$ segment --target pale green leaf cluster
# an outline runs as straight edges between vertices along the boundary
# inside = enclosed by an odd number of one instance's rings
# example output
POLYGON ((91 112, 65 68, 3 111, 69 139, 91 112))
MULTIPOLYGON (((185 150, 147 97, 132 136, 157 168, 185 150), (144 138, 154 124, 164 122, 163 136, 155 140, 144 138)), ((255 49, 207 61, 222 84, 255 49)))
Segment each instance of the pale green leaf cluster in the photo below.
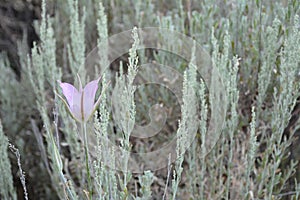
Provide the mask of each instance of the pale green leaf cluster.
MULTIPOLYGON (((22 68, 22 77, 18 81, 10 68, 6 55, 0 54, 0 114, 6 137, 0 125, 0 147, 1 159, 0 194, 3 199, 17 199, 13 185, 11 168, 19 170, 25 199, 32 195, 26 189, 25 174, 21 167, 20 155, 27 169, 30 158, 41 159, 37 168, 42 170, 43 180, 48 180, 49 187, 44 184, 42 189, 46 198, 75 199, 210 199, 282 199, 286 196, 291 199, 298 199, 300 191, 297 176, 297 158, 291 156, 297 128, 300 124, 286 130, 300 94, 299 71, 300 58, 299 1, 294 0, 277 2, 256 0, 248 1, 236 1, 204 0, 200 2, 194 1, 129 1, 89 0, 85 1, 71 0, 65 1, 57 0, 58 6, 54 18, 48 14, 45 0, 42 3, 41 20, 37 30, 40 36, 40 42, 35 42, 30 52, 21 44, 19 51, 22 68), (131 136, 137 122, 148 122, 148 110, 153 104, 153 99, 159 101, 160 105, 169 106, 168 122, 160 135, 149 139, 149 143, 155 147, 166 144, 168 139, 175 135, 176 139, 175 160, 172 164, 170 157, 166 173, 162 175, 162 171, 147 171, 137 176, 129 171, 129 163, 140 163, 130 156, 131 151, 148 151, 148 142, 136 147, 137 142, 131 136), (145 38, 140 38, 137 29, 133 28, 132 35, 133 45, 128 51, 128 62, 109 63, 109 50, 107 40, 111 34, 130 29, 135 26, 140 27, 154 26, 176 31, 186 34, 195 40, 190 60, 184 60, 171 52, 141 49, 145 38), (77 123, 69 116, 61 101, 57 97, 57 93, 62 94, 56 81, 76 82, 77 72, 84 84, 102 75, 98 93, 111 81, 115 91, 107 89, 92 122, 87 123, 88 150, 91 159, 88 170, 84 167, 85 162, 83 136, 77 123), (179 82, 182 87, 182 99, 175 103, 173 93, 167 93, 163 87, 153 89, 149 87, 139 88, 134 84, 143 64, 148 62, 170 66, 183 75, 183 80, 177 77, 168 82, 179 82), (217 112, 224 107, 227 112, 222 132, 219 138, 212 138, 216 144, 212 149, 207 148, 206 143, 211 137, 209 130, 212 113, 217 112), (196 66, 197 55, 195 43, 201 44, 211 57, 212 76, 208 84, 196 70, 204 66, 196 66), (86 69, 85 60, 92 41, 96 41, 100 58, 93 69, 86 69), (10 164, 7 153, 8 139, 19 148, 9 145, 17 159, 16 166, 10 164), (218 105, 213 105, 214 94, 222 91, 226 99, 218 105), (28 146, 38 146, 38 156, 31 155, 26 150, 28 146), (87 175, 91 173, 92 194, 87 194, 88 188, 87 175), (216 74, 220 75, 224 88, 218 88, 216 74), (119 69, 112 73, 111 65, 119 69), (164 192, 156 194, 157 188, 164 192)), ((184 50, 184 44, 167 35, 157 33, 160 38, 171 43, 170 50, 184 50)), ((158 70, 148 76, 165 78, 162 71, 158 70)), ((140 78, 148 78, 142 72, 140 78)), ((41 183, 36 183, 39 188, 41 183)))
POLYGON ((1 151, 0 158, 0 169, 1 173, 0 182, 0 197, 3 199, 17 199, 16 192, 13 186, 13 180, 11 168, 11 164, 8 155, 8 145, 9 143, 7 138, 4 134, 1 119, 0 122, 0 153, 1 151))

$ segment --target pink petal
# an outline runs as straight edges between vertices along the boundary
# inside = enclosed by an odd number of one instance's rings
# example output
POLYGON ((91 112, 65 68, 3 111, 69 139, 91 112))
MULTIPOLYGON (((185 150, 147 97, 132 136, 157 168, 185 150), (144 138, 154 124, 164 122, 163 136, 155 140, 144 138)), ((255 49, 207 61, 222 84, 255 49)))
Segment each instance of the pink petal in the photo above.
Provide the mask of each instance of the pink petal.
POLYGON ((92 114, 94 105, 95 97, 98 87, 98 83, 100 79, 99 79, 92 81, 87 84, 83 90, 83 106, 84 116, 84 120, 88 120, 88 119, 90 116, 92 114))
POLYGON ((75 118, 79 121, 82 121, 82 118, 81 107, 77 105, 74 105, 70 107, 70 109, 75 118))
POLYGON ((62 91, 67 100, 67 101, 69 105, 70 109, 74 116, 80 120, 82 119, 81 114, 81 93, 72 85, 68 83, 60 83, 60 87, 62 88, 62 91))

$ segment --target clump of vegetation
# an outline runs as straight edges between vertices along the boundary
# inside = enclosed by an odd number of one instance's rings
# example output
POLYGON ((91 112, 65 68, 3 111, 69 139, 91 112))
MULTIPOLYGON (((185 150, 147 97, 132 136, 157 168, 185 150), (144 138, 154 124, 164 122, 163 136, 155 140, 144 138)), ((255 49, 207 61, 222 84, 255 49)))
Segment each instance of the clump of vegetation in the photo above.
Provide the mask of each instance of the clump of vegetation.
POLYGON ((33 23, 40 40, 35 42, 31 49, 25 41, 28 35, 18 42, 17 55, 20 68, 18 73, 6 54, 1 52, 0 63, 0 143, 1 156, 0 199, 36 198, 60 199, 299 199, 299 154, 298 149, 300 90, 300 23, 299 19, 300 1, 294 0, 273 2, 253 1, 200 1, 123 1, 95 0, 79 1, 43 0, 41 4, 41 19, 33 23), (94 99, 100 96, 99 103, 84 100, 89 97, 94 99))

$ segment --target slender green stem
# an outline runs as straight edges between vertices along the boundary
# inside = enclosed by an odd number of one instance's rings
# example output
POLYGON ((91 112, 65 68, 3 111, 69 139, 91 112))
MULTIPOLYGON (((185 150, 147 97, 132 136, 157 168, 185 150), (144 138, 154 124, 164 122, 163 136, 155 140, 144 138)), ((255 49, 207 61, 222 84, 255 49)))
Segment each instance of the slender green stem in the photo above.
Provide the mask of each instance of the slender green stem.
POLYGON ((75 198, 73 193, 69 185, 68 184, 66 179, 61 171, 60 170, 59 175, 61 179, 64 184, 68 194, 68 196, 71 200, 75 200, 77 198, 75 198))
POLYGON ((89 199, 92 200, 92 195, 93 191, 91 179, 89 166, 89 162, 88 147, 87 133, 86 128, 86 122, 84 122, 80 125, 82 126, 82 130, 84 134, 84 145, 86 161, 86 167, 88 179, 88 185, 89 199))

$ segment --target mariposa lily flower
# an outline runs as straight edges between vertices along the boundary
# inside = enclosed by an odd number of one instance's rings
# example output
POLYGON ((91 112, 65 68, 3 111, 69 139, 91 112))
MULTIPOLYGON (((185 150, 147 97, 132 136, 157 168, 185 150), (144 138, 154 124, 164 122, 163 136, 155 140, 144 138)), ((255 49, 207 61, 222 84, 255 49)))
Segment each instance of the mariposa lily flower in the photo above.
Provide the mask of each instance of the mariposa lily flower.
POLYGON ((95 103, 95 99, 96 93, 98 89, 98 85, 100 78, 97 79, 90 82, 83 88, 82 89, 82 84, 80 79, 78 75, 79 83, 79 90, 78 90, 72 85, 68 83, 62 82, 59 81, 59 84, 65 97, 67 101, 66 101, 59 95, 58 95, 63 101, 72 117, 79 122, 87 122, 94 112, 99 104, 103 93, 104 89, 103 89, 101 94, 96 102, 95 103))

